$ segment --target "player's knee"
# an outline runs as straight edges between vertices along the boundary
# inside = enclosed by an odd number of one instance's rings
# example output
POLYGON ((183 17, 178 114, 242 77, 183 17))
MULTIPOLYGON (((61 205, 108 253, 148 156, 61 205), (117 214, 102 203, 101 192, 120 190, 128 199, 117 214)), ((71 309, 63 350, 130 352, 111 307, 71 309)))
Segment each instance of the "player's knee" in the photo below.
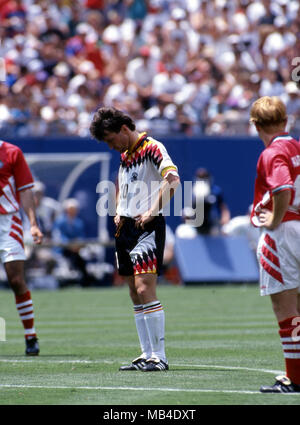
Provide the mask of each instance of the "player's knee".
POLYGON ((16 275, 9 276, 8 281, 9 279, 9 283, 13 291, 18 295, 18 294, 23 292, 26 285, 23 277, 19 275, 16 274, 16 275))
POLYGON ((144 284, 140 284, 137 289, 137 294, 139 298, 143 300, 147 295, 148 291, 148 289, 146 285, 144 284))
POLYGON ((132 301, 135 305, 138 305, 139 303, 139 297, 135 288, 130 288, 129 290, 129 294, 132 301))
POLYGON ((273 299, 272 301, 272 305, 274 313, 278 321, 281 321, 293 316, 297 316, 298 311, 296 303, 289 303, 289 304, 278 301, 273 299))

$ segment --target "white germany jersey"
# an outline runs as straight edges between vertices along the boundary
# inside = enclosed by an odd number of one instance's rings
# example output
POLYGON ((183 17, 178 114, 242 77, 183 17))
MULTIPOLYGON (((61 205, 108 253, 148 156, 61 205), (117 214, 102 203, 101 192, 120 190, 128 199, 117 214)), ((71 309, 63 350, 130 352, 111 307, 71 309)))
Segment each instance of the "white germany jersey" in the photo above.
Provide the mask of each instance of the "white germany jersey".
POLYGON ((121 154, 120 168, 118 177, 119 191, 119 197, 117 211, 119 215, 133 218, 147 211, 154 203, 158 196, 161 183, 166 176, 170 173, 178 176, 178 171, 176 166, 174 165, 163 144, 152 138, 147 136, 146 133, 141 133, 132 151, 127 151, 121 154))

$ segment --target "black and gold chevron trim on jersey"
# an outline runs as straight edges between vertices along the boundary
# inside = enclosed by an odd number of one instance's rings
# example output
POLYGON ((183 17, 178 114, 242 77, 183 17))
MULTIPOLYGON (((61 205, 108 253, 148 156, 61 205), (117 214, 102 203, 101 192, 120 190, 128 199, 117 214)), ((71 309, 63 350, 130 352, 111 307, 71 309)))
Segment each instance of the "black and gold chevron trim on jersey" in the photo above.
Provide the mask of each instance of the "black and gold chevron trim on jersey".
POLYGON ((163 156, 158 146, 154 141, 147 137, 143 138, 138 147, 132 152, 127 151, 121 155, 120 166, 128 171, 135 166, 140 165, 146 161, 152 161, 158 170, 163 158, 163 156))

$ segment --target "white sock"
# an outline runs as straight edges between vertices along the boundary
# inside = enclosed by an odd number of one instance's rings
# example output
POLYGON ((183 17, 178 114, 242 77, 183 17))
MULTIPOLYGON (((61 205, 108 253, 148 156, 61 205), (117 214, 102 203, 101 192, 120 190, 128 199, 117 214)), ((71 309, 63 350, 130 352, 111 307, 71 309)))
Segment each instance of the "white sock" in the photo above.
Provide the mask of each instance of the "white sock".
POLYGON ((143 356, 147 359, 151 357, 152 351, 149 336, 144 317, 143 305, 134 305, 135 320, 137 332, 139 338, 142 355, 143 356))
POLYGON ((166 362, 165 347, 165 316, 163 308, 160 302, 157 300, 143 305, 144 311, 144 315, 147 328, 151 345, 152 351, 151 357, 157 358, 166 362))

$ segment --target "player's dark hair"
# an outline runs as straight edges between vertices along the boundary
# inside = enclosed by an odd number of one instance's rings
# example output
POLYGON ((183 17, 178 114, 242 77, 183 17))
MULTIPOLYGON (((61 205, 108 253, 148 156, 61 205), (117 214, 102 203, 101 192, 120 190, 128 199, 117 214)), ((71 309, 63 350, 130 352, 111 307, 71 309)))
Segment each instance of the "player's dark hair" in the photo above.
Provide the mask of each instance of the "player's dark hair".
POLYGON ((92 136, 99 141, 103 140, 106 132, 112 132, 119 133, 121 129, 122 125, 126 125, 130 130, 134 131, 136 127, 134 121, 127 115, 121 111, 114 108, 101 107, 97 110, 94 116, 91 124, 89 129, 92 136))

